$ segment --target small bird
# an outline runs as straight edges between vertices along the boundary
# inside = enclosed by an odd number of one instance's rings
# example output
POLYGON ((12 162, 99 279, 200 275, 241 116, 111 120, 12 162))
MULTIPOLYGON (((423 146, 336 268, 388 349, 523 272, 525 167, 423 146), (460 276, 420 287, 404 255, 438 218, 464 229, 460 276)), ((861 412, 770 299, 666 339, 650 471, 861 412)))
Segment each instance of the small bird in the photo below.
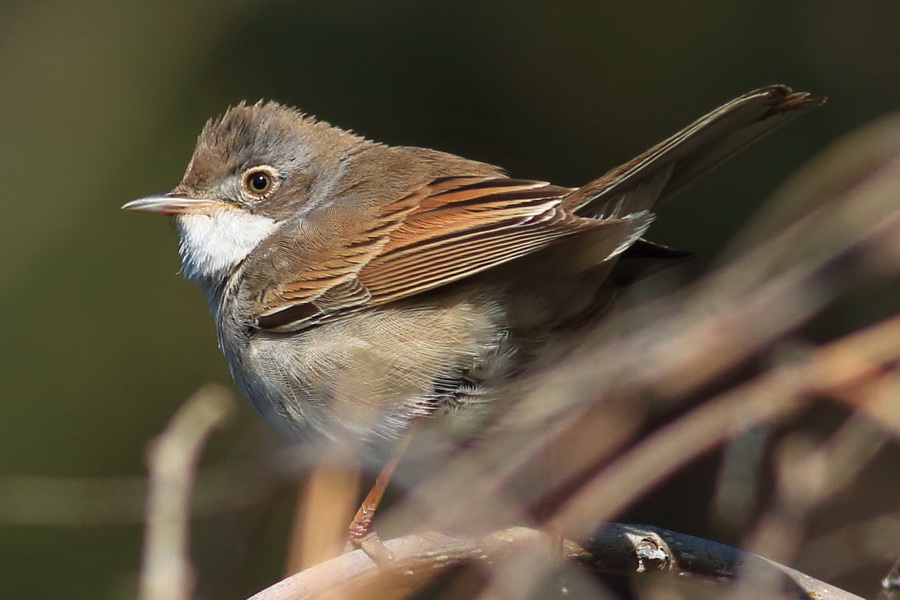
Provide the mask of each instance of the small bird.
POLYGON ((171 192, 130 201, 124 209, 175 216, 184 275, 201 286, 211 306, 220 347, 236 382, 263 416, 290 435, 315 433, 337 440, 395 440, 419 417, 457 438, 469 437, 505 410, 521 390, 519 383, 573 350, 612 303, 617 289, 641 275, 628 263, 670 261, 685 255, 644 240, 656 206, 742 148, 823 101, 781 86, 771 86, 739 96, 627 163, 578 189, 508 177, 501 168, 430 149, 390 146, 370 141, 275 102, 241 103, 205 125, 182 181, 171 192))

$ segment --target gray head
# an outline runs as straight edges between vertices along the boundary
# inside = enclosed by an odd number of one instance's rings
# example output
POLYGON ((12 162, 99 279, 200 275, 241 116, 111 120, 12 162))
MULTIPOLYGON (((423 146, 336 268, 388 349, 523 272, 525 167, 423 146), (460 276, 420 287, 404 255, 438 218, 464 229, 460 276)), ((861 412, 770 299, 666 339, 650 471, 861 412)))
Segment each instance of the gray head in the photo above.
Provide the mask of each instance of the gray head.
POLYGON ((262 101, 252 105, 240 104, 231 108, 222 116, 207 122, 200 135, 193 155, 181 182, 168 194, 143 198, 129 202, 123 208, 175 216, 181 240, 180 248, 185 276, 207 287, 217 284, 263 240, 273 233, 283 221, 304 210, 311 210, 324 201, 340 174, 343 161, 358 149, 373 143, 278 103, 262 101))
POLYGON ((298 199, 307 198, 312 201, 316 191, 330 187, 342 161, 353 148, 368 143, 362 138, 278 103, 261 101, 249 106, 243 103, 231 108, 221 117, 208 121, 200 134, 194 153, 181 182, 174 191, 192 197, 233 202, 254 213, 264 214, 279 220, 295 212, 298 199))

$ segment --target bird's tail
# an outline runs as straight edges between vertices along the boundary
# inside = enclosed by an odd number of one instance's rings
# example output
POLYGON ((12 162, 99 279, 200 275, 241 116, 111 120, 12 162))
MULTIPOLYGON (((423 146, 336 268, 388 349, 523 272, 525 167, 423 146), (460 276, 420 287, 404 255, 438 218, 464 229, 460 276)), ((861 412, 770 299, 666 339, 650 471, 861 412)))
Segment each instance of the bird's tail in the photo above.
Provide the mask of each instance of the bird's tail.
POLYGON ((564 199, 564 204, 580 216, 596 218, 616 218, 651 209, 670 198, 698 177, 712 169, 740 150, 825 101, 823 97, 811 97, 808 93, 794 92, 786 86, 770 86, 747 93, 719 107, 632 160, 611 170, 599 178, 575 190, 564 199))

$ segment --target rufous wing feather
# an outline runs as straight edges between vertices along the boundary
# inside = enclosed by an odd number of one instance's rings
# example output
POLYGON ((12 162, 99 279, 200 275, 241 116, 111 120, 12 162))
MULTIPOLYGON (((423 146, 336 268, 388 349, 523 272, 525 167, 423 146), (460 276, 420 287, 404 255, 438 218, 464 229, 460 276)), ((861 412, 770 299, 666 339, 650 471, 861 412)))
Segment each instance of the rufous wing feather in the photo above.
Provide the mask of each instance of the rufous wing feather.
POLYGON ((572 215, 561 202, 573 190, 541 182, 495 177, 449 177, 436 180, 383 207, 379 225, 348 241, 341 255, 295 281, 283 283, 278 290, 268 290, 257 319, 258 327, 278 331, 296 331, 351 312, 405 298, 464 278, 543 249, 560 240, 582 233, 608 229, 612 249, 622 249, 639 237, 649 224, 650 216, 646 213, 602 220, 572 215))

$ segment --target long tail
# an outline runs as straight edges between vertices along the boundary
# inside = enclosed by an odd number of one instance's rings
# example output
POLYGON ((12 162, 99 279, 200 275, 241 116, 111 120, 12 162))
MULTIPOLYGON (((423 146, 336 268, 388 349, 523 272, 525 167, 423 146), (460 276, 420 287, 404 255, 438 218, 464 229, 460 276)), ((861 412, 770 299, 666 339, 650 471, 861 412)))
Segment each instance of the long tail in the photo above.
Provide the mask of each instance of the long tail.
POLYGON ((577 215, 597 218, 615 218, 649 209, 669 199, 694 180, 745 147, 824 102, 826 98, 812 97, 808 93, 796 92, 785 86, 770 86, 747 93, 719 107, 672 136, 630 161, 611 170, 599 178, 572 192, 564 201, 577 215))

